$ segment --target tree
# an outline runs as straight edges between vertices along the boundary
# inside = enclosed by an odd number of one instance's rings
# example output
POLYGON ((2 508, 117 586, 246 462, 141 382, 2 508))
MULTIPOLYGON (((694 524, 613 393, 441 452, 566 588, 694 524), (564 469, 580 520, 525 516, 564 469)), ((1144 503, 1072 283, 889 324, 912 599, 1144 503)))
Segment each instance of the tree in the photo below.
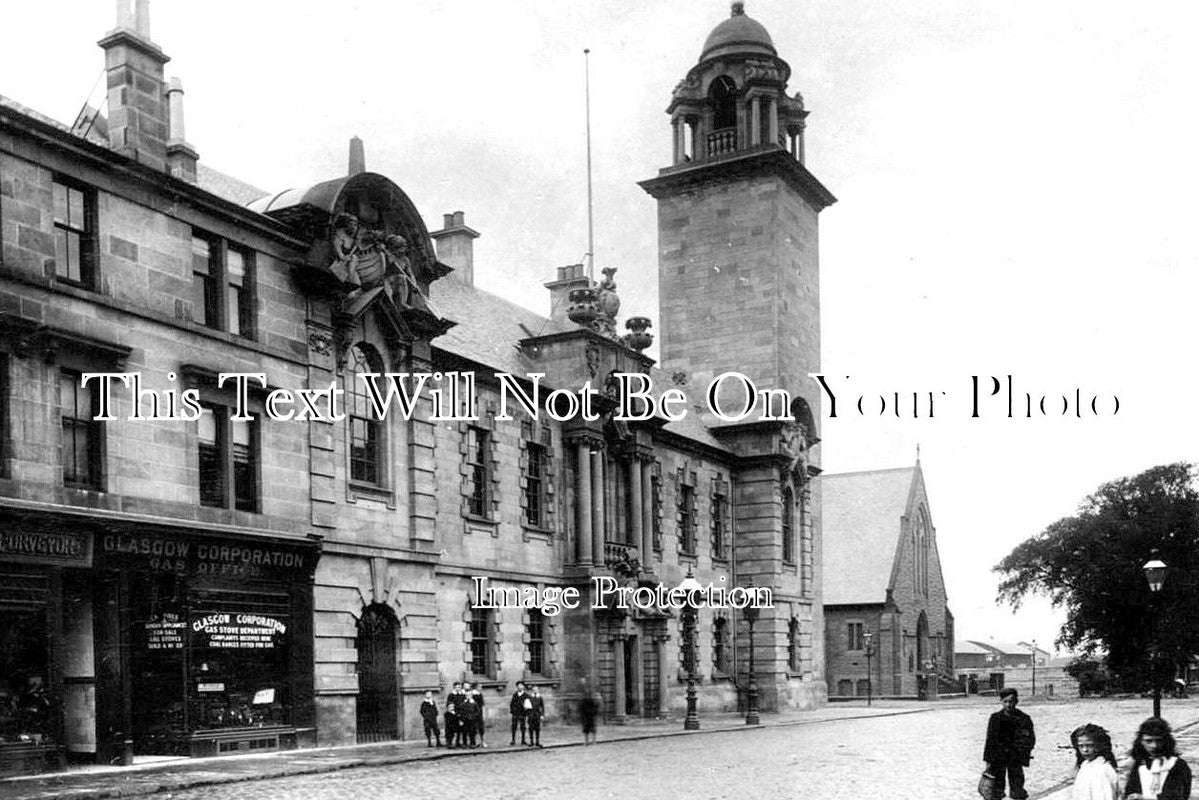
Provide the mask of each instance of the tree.
POLYGON ((1093 655, 1102 651, 1113 674, 1146 681, 1155 662, 1160 672, 1169 665, 1185 664, 1199 649, 1199 496, 1195 484, 1195 464, 1176 463, 1153 468, 1139 475, 1106 483, 1084 500, 1075 516, 1061 519, 1018 546, 994 568, 1003 575, 998 598, 1016 608, 1027 594, 1043 594, 1068 613, 1057 643, 1093 655), (1153 597, 1142 570, 1144 562, 1158 557, 1169 566, 1163 590, 1153 597))

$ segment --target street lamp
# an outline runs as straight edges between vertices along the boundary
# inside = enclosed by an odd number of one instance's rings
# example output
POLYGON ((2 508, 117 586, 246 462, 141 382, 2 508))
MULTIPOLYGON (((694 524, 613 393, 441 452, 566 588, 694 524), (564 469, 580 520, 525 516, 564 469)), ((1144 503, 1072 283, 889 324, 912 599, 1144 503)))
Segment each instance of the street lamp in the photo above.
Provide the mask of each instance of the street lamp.
MULTIPOLYGON (((1163 587, 1167 569, 1167 565, 1159 559, 1154 558, 1143 565, 1142 569, 1145 575, 1151 594, 1156 599, 1163 587)), ((1161 694, 1160 681, 1158 680, 1156 618, 1158 609, 1154 608, 1155 615, 1151 643, 1152 649, 1150 666, 1153 685, 1153 717, 1161 717, 1161 694)))
POLYGON ((1031 644, 1032 650, 1032 662, 1031 685, 1031 694, 1034 698, 1036 695, 1036 670, 1037 650, 1036 641, 1034 637, 1031 644))
POLYGON ((703 588, 689 569, 687 576, 680 584, 678 588, 684 592, 685 604, 682 610, 682 616, 685 651, 685 664, 687 672, 687 686, 686 697, 687 709, 684 724, 684 730, 699 730, 700 725, 697 713, 697 695, 695 686, 696 648, 695 638, 696 634, 697 609, 690 602, 692 592, 703 588))
MULTIPOLYGON (((748 624, 749 640, 748 687, 748 707, 745 721, 747 725, 760 725, 758 702, 758 688, 756 680, 754 640, 754 625, 759 615, 759 609, 751 603, 744 608, 743 612, 745 619, 748 624)), ((753 583, 751 578, 747 583, 747 590, 752 594, 753 583)))
POLYGON ((864 631, 865 652, 867 663, 867 700, 868 708, 872 703, 872 670, 871 665, 874 652, 872 644, 873 634, 868 630, 864 631))

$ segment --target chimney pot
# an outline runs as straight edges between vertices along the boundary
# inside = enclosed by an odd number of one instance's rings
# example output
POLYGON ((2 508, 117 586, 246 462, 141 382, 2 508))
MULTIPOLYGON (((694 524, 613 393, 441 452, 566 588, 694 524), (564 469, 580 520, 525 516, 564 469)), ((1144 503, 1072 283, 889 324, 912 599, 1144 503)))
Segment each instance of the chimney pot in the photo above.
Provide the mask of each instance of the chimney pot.
POLYGON ((348 175, 355 175, 360 174, 366 171, 364 145, 362 139, 356 136, 350 139, 348 175))

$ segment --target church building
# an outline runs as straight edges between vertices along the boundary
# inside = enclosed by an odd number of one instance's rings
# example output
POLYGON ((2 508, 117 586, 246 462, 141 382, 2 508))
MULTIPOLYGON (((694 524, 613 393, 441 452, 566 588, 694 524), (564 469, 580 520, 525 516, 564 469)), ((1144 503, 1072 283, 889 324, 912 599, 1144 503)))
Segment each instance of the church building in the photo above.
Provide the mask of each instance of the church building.
POLYGON ((823 475, 824 549, 825 673, 830 696, 845 697, 886 696, 932 698, 944 689, 950 690, 954 673, 954 618, 948 607, 934 525, 919 458, 914 467, 823 475))
MULTIPOLYGON (((517 680, 542 688, 551 722, 572 718, 584 693, 599 692, 607 721, 684 715, 691 683, 699 714, 746 708, 752 679, 762 711, 818 706, 843 672, 824 665, 819 401, 806 374, 820 369, 818 213, 835 200, 804 164, 805 107, 767 30, 735 2, 667 98, 672 161, 640 185, 658 202, 660 319, 620 318, 617 269, 545 265, 553 312, 546 318, 475 286, 474 231, 460 210, 445 214, 431 231, 413 198, 387 176, 368 171, 363 143, 352 141, 346 174, 269 192, 207 167, 185 134, 183 83, 166 75, 167 54, 150 36, 148 0, 119 5, 118 25, 99 41, 107 73, 107 102, 67 126, 0 96, 0 694, 0 774, 41 771, 70 762, 133 763, 142 756, 210 755, 419 737, 421 696, 467 680, 482 689, 487 719, 503 721, 517 680), (793 398, 782 418, 723 422, 692 407, 684 418, 619 419, 617 374, 638 372, 699 402, 709 382, 731 370, 793 398), (750 621, 741 609, 592 604, 595 578, 628 588, 674 588, 690 577, 704 586, 770 588, 774 602, 750 621), (479 585, 498 590, 580 590, 582 605, 564 610, 480 604, 479 585), (429 380, 382 414, 365 373, 428 374, 429 380), (594 387, 591 419, 574 409, 585 386, 594 387), (646 354, 658 332, 661 361, 646 354)), ((913 671, 899 658, 895 686, 913 671)))

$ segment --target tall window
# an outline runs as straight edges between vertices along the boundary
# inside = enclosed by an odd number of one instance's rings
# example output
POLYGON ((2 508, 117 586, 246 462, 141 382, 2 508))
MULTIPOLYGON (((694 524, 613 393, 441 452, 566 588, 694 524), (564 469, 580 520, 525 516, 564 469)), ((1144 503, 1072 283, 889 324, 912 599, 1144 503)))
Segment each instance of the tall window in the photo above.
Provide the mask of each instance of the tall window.
POLYGON ((722 673, 727 674, 731 672, 731 654, 728 619, 719 617, 713 620, 713 664, 716 670, 722 673))
POLYGON ((788 627, 788 637, 787 641, 788 653, 788 667, 794 672, 798 672, 800 668, 800 623, 797 618, 793 617, 789 620, 788 627))
POLYGON ((9 460, 11 444, 9 444, 10 428, 9 381, 9 363, 6 354, 0 353, 0 477, 9 477, 9 460))
POLYGON ((728 559, 728 514, 727 485, 724 481, 718 480, 716 482, 712 505, 711 527, 712 555, 713 559, 728 559))
POLYGON ((788 563, 796 562, 794 528, 794 496, 790 486, 783 489, 782 500, 782 538, 783 560, 788 563))
POLYGON ((82 387, 80 372, 62 371, 60 375, 60 400, 62 431, 60 460, 62 465, 64 485, 97 490, 101 490, 101 444, 103 423, 93 420, 98 410, 98 396, 93 385, 82 387))
POLYGON ((55 268, 58 279, 91 288, 94 284, 93 266, 95 261, 95 205, 94 192, 55 179, 53 183, 55 242, 55 268))
POLYGON ((680 483, 678 499, 678 518, 679 522, 680 552, 687 555, 694 555, 696 551, 695 506, 695 491, 694 486, 687 483, 680 483))
POLYGON ((528 652, 527 671, 531 674, 543 674, 545 670, 545 616, 540 610, 535 608, 528 611, 528 621, 526 627, 528 642, 528 652))
POLYGON ((542 527, 549 524, 547 502, 548 462, 552 434, 548 428, 542 429, 538 438, 537 429, 526 419, 522 424, 522 435, 525 451, 524 480, 524 508, 526 524, 533 527, 542 527))
POLYGON ((860 622, 850 622, 847 626, 847 650, 864 650, 864 623, 860 622))
POLYGON ((483 676, 493 676, 494 670, 494 656, 491 632, 492 622, 491 609, 481 608, 472 608, 471 613, 470 630, 471 638, 470 642, 471 664, 472 674, 483 676))
POLYGON ((652 504, 651 523, 652 530, 651 535, 653 549, 660 552, 662 548, 662 510, 663 506, 662 497, 662 482, 660 468, 655 464, 651 477, 651 500, 652 504))
POLYGON ((207 327, 228 332, 241 337, 252 338, 254 334, 253 315, 253 279, 254 257, 252 251, 226 242, 220 238, 197 233, 192 236, 193 302, 193 319, 207 327))
POLYGON ((347 414, 348 418, 350 477, 353 481, 381 486, 385 482, 384 439, 383 423, 376 416, 370 404, 365 383, 358 375, 362 373, 380 373, 384 371, 381 359, 376 350, 368 344, 358 343, 350 348, 344 380, 348 406, 347 414))
POLYGON ((258 511, 258 483, 259 461, 256 426, 254 422, 229 419, 231 409, 224 406, 204 405, 198 424, 198 455, 201 505, 247 511, 258 511))
POLYGON ((490 432, 484 429, 472 426, 467 429, 467 447, 466 458, 468 474, 467 500, 468 512, 473 516, 490 518, 490 432))

